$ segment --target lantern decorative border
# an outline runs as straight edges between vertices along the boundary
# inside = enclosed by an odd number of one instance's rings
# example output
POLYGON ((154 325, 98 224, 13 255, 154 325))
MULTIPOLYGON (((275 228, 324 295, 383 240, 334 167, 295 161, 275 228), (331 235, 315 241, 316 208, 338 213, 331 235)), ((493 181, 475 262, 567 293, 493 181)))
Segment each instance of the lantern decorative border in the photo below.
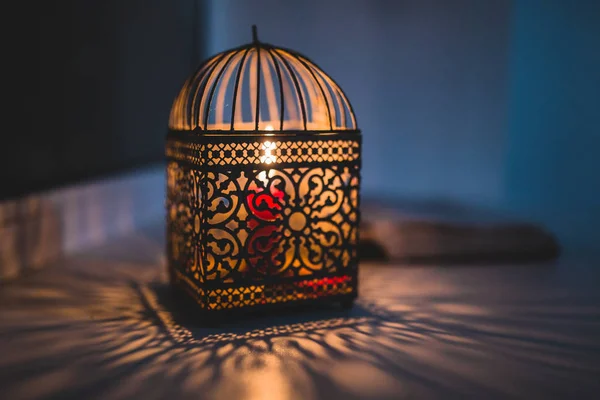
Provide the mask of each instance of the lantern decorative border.
POLYGON ((360 216, 361 133, 356 127, 354 112, 339 86, 309 59, 295 52, 259 42, 254 28, 254 40, 251 44, 221 53, 211 58, 187 81, 173 105, 166 147, 167 165, 167 252, 169 276, 174 287, 190 295, 203 310, 227 310, 283 304, 338 301, 349 307, 357 296, 358 258, 357 250, 360 216), (278 113, 279 130, 264 129, 261 106, 261 50, 269 55, 279 88, 278 113), (219 87, 220 79, 228 75, 234 76, 229 129, 213 129, 225 125, 209 112, 215 113, 214 97, 231 90, 219 87), (254 116, 238 130, 241 103, 238 97, 244 76, 251 76, 256 70, 253 91, 250 95, 254 116), (286 126, 290 113, 285 111, 285 79, 294 88, 302 119, 297 118, 300 126, 286 126), (317 123, 319 115, 309 113, 309 107, 319 106, 326 123, 317 123), (227 65, 235 56, 242 60, 237 69, 226 72, 227 65), (250 52, 254 68, 244 73, 244 62, 250 52), (282 71, 285 67, 289 73, 286 79, 282 71), (272 53, 286 54, 278 59, 272 53), (333 102, 340 99, 346 102, 341 105, 333 102), (251 123, 255 129, 243 129, 251 123), (311 82, 313 86, 312 96, 308 86, 311 82))

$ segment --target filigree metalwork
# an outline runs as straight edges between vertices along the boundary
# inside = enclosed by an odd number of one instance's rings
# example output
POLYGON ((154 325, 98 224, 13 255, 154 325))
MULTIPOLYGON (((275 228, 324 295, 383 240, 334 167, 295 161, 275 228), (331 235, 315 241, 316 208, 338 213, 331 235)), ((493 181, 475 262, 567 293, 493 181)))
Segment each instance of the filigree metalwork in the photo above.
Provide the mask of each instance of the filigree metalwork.
POLYGON ((204 144, 171 140, 167 142, 166 155, 174 160, 210 166, 229 165, 259 165, 267 161, 278 160, 289 163, 316 162, 334 162, 357 161, 360 155, 358 142, 354 140, 333 139, 325 140, 319 140, 299 142, 292 140, 269 141, 263 142, 221 143, 214 143, 204 144))
POLYGON ((172 106, 166 149, 168 185, 167 201, 168 217, 168 257, 171 280, 193 296, 204 309, 225 309, 299 301, 331 299, 350 301, 356 297, 357 257, 361 136, 351 104, 337 83, 308 58, 293 51, 259 42, 255 30, 252 44, 221 53, 209 59, 187 80, 172 106))
MULTIPOLYGON (((172 135, 169 142, 171 150, 196 148, 199 154, 195 163, 189 158, 184 160, 170 151, 167 170, 168 184, 169 256, 174 280, 184 283, 204 307, 212 309, 271 303, 339 294, 352 295, 355 291, 351 280, 356 275, 359 210, 359 161, 357 157, 335 162, 308 159, 299 164, 298 159, 304 155, 310 157, 308 152, 295 152, 282 159, 277 145, 284 142, 287 149, 312 149, 315 142, 302 138, 256 142, 235 142, 235 146, 263 149, 252 156, 264 160, 257 168, 248 168, 242 163, 223 164, 218 157, 211 164, 203 162, 203 153, 215 143, 181 143, 172 135)), ((356 137, 351 139, 318 141, 322 146, 316 154, 358 154, 361 142, 356 137), (344 142, 342 149, 327 147, 344 142)))

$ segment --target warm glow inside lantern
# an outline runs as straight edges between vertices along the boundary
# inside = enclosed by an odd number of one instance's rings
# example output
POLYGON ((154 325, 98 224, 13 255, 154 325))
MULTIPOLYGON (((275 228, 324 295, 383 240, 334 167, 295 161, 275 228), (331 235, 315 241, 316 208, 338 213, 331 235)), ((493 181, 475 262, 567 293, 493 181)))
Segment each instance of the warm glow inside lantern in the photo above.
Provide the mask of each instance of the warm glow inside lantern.
POLYGON ((167 159, 168 266, 172 284, 191 295, 203 309, 218 310, 284 303, 333 300, 349 305, 357 295, 359 203, 361 137, 351 105, 340 87, 309 59, 293 51, 258 42, 254 29, 254 40, 251 44, 220 53, 207 60, 186 82, 175 100, 171 111, 166 149, 167 159))

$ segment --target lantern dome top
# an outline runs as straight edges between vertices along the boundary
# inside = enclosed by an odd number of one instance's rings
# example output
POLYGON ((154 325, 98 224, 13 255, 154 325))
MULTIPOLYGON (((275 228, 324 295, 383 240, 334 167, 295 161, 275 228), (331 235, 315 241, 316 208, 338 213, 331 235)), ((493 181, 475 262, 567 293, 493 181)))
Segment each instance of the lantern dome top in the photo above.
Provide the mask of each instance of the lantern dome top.
POLYGON ((173 103, 168 127, 173 130, 226 131, 325 131, 323 132, 357 130, 356 119, 351 105, 343 91, 323 70, 306 57, 294 51, 259 42, 253 26, 254 40, 250 44, 222 52, 206 60, 186 82, 173 103))

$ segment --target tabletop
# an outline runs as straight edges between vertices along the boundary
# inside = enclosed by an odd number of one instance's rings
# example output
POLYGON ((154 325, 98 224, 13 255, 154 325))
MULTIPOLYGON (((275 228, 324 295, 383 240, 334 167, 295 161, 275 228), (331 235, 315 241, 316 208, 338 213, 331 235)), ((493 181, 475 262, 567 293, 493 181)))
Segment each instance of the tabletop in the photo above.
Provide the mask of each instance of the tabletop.
POLYGON ((359 298, 352 309, 323 308, 232 319, 216 327, 178 308, 167 287, 162 229, 152 228, 68 258, 47 269, 0 286, 0 386, 5 399, 67 398, 104 399, 144 398, 311 399, 486 398, 597 398, 600 388, 600 265, 576 259, 562 259, 554 263, 531 265, 408 266, 370 262, 360 265, 359 298))

